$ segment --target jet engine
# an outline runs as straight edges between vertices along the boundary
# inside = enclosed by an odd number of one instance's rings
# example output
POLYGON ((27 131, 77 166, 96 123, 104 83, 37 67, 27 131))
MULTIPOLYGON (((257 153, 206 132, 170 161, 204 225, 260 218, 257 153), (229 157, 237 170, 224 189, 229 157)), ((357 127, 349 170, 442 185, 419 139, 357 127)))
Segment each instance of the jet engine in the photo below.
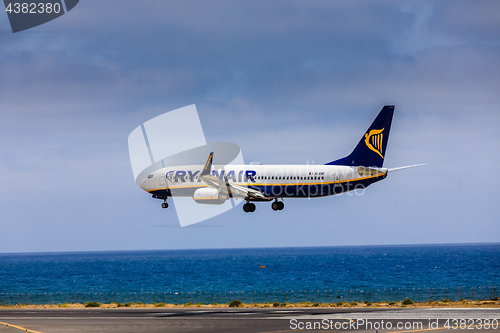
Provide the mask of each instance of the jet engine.
POLYGON ((197 189, 194 193, 193 198, 195 202, 202 204, 222 204, 229 199, 229 195, 219 190, 214 188, 209 187, 205 188, 197 189))

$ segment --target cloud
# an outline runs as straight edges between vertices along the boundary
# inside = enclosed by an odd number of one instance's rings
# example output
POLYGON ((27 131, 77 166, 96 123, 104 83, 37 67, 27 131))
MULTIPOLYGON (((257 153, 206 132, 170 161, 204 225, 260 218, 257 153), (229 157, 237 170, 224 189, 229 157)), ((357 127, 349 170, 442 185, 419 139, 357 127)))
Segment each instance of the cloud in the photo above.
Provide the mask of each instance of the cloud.
POLYGON ((443 2, 438 5, 433 13, 430 25, 432 29, 460 39, 465 42, 475 43, 498 44, 498 33, 500 30, 500 24, 497 14, 500 9, 500 3, 483 0, 472 3, 465 1, 459 1, 452 3, 443 2))

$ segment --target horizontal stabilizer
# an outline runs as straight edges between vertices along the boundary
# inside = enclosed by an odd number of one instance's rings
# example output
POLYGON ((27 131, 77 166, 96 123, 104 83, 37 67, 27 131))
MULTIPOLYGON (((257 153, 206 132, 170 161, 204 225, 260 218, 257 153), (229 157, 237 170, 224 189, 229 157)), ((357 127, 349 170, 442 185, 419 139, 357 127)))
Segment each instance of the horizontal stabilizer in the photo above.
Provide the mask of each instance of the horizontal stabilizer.
POLYGON ((405 169, 426 165, 429 163, 422 163, 424 164, 420 164, 407 166, 400 167, 388 169, 389 172, 402 170, 405 169))

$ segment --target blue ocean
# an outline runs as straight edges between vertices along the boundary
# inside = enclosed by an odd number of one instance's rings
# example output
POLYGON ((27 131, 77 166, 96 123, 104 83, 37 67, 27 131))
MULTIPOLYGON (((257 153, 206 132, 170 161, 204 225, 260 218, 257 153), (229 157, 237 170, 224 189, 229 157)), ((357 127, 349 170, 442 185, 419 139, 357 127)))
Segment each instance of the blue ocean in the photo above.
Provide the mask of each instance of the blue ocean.
POLYGON ((0 254, 0 293, 64 293, 68 294, 83 293, 174 293, 239 292, 247 292, 317 290, 365 290, 402 289, 409 290, 433 288, 455 290, 461 288, 491 288, 500 285, 500 244, 461 244, 457 245, 364 246, 332 247, 180 250, 106 252, 0 254))

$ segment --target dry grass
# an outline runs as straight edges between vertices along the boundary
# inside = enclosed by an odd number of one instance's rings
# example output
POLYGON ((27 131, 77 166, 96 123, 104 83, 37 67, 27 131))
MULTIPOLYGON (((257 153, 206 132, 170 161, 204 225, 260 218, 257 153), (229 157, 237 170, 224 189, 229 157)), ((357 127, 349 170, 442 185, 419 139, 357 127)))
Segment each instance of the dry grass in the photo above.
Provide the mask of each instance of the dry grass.
MULTIPOLYGON (((357 304, 344 302, 334 303, 314 303, 310 302, 292 303, 283 303, 273 306, 273 303, 261 303, 243 304, 240 308, 271 308, 275 307, 284 308, 305 308, 312 307, 331 308, 335 307, 350 308, 398 308, 402 307, 415 308, 465 308, 500 307, 500 301, 484 300, 477 301, 467 300, 459 301, 436 301, 416 302, 412 305, 403 305, 402 302, 380 302, 367 304, 363 302, 358 302, 357 304)), ((124 304, 111 303, 109 304, 103 304, 98 308, 130 308, 134 309, 141 308, 197 308, 201 307, 206 308, 228 308, 230 303, 218 304, 167 304, 163 303, 145 304, 128 303, 124 304)), ((56 305, 6 305, 0 306, 3 309, 84 309, 91 309, 80 303, 65 303, 56 305)))

